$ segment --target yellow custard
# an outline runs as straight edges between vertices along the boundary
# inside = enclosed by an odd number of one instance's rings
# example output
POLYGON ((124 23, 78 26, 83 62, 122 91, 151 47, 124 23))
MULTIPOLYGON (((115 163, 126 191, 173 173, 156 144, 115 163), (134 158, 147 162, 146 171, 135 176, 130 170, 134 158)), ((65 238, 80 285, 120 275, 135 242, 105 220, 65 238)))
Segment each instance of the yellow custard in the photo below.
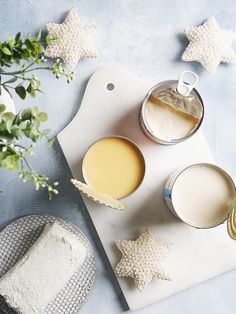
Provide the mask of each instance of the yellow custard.
POLYGON ((140 184, 144 176, 145 170, 145 164, 144 159, 140 151, 136 145, 127 139, 117 136, 108 137, 102 138, 96 142, 90 147, 85 155, 82 168, 85 181, 96 190, 115 198, 121 198, 127 196, 136 190, 140 184))

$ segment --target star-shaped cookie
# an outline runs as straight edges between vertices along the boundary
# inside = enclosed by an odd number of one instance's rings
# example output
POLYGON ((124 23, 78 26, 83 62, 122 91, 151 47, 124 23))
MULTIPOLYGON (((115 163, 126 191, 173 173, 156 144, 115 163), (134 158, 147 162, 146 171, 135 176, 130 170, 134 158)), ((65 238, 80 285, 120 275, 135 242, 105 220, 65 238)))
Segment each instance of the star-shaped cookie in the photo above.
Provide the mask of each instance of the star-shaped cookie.
POLYGON ((211 73, 215 72, 218 66, 221 62, 236 63, 236 55, 235 51, 231 48, 232 43, 236 38, 236 31, 232 30, 227 30, 220 27, 214 17, 211 17, 202 25, 198 27, 189 27, 185 29, 186 36, 190 42, 182 56, 182 60, 187 61, 196 61, 201 63, 203 67, 205 67, 208 72, 211 73))
POLYGON ((164 244, 156 242, 153 234, 148 230, 147 230, 139 236, 136 241, 126 240, 116 241, 117 247, 122 252, 122 257, 120 261, 116 267, 116 272, 118 276, 123 277, 132 277, 136 286, 140 291, 144 288, 154 279, 170 280, 169 274, 165 271, 163 267, 162 262, 163 257, 166 257, 169 247, 164 244))
POLYGON ((97 56, 96 51, 91 42, 92 37, 99 29, 94 25, 83 25, 80 21, 77 10, 73 7, 62 24, 52 23, 47 24, 48 33, 53 39, 46 49, 45 54, 46 56, 54 58, 61 58, 64 62, 66 67, 70 72, 74 69, 80 59, 85 58, 92 58, 97 56))

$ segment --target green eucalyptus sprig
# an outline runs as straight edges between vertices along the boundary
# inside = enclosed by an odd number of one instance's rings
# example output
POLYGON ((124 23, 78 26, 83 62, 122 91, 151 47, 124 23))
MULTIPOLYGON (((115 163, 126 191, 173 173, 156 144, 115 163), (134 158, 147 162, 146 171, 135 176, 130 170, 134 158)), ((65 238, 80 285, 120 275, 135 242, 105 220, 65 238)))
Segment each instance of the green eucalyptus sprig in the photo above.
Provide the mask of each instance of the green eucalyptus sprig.
POLYGON ((45 46, 54 41, 60 42, 60 38, 53 38, 49 35, 43 38, 40 30, 34 38, 29 34, 23 39, 20 31, 15 37, 11 37, 5 42, 0 41, 0 95, 1 93, 1 89, 5 88, 10 94, 13 89, 21 99, 25 99, 28 94, 35 98, 36 92, 42 92, 40 78, 34 74, 37 70, 50 70, 58 79, 61 75, 65 76, 68 83, 74 79, 74 72, 67 72, 63 66, 61 61, 58 59, 50 66, 44 64, 48 61, 44 56, 45 46), (14 70, 6 70, 11 67, 14 67, 14 70))
POLYGON ((49 137, 50 129, 41 130, 40 125, 47 120, 48 117, 46 113, 40 111, 38 107, 27 108, 16 114, 16 115, 10 112, 6 112, 6 106, 0 103, 0 167, 9 170, 19 170, 19 175, 23 180, 23 182, 27 182, 31 180, 35 186, 36 190, 40 188, 47 188, 50 200, 53 194, 58 194, 57 188, 58 182, 48 183, 48 177, 37 173, 32 167, 28 161, 27 156, 35 156, 35 152, 33 150, 34 144, 43 138, 47 140, 49 146, 53 145, 53 139, 49 137), (20 140, 27 138, 32 142, 29 146, 23 145, 20 140))

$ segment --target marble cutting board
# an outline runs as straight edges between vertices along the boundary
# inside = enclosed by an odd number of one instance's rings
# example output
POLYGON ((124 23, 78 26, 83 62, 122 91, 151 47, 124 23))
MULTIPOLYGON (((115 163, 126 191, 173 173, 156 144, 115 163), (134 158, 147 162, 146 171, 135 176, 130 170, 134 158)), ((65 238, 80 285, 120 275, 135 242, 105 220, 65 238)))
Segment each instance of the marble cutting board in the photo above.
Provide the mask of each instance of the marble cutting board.
POLYGON ((134 287, 131 280, 118 278, 122 291, 130 309, 135 310, 148 305, 236 267, 236 244, 228 237, 225 224, 209 230, 200 230, 194 229, 180 222, 170 213, 165 204, 162 195, 163 185, 170 173, 179 167, 199 162, 213 162, 213 158, 201 130, 196 133, 192 138, 180 144, 173 146, 161 146, 150 141, 140 129, 138 117, 140 106, 145 95, 152 85, 123 70, 114 68, 105 68, 96 72, 89 80, 80 109, 70 124, 58 135, 58 139, 73 175, 77 179, 82 180, 81 167, 82 158, 89 145, 102 136, 117 134, 128 137, 137 143, 143 152, 146 162, 146 174, 142 185, 134 194, 123 200, 128 206, 127 211, 119 211, 107 208, 83 197, 85 203, 113 269, 120 259, 120 254, 113 242, 118 239, 135 239, 147 226, 155 235, 156 239, 171 244, 172 248, 166 264, 172 277, 171 282, 157 280, 152 282, 149 287, 140 292, 134 287), (112 91, 107 88, 107 84, 114 84, 112 91))

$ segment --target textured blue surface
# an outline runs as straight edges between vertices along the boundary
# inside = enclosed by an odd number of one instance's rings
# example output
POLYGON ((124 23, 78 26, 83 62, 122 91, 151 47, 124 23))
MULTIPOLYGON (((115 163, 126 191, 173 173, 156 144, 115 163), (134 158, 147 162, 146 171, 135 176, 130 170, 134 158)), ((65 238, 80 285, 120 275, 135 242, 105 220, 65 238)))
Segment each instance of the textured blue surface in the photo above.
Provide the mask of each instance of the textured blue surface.
MULTIPOLYGON (((236 2, 232 0, 191 0, 148 1, 140 0, 85 0, 81 1, 53 0, 32 1, 28 0, 0 0, 0 38, 4 39, 20 30, 24 33, 36 31, 40 28, 44 29, 47 22, 61 22, 70 8, 75 5, 79 10, 82 21, 100 24, 102 31, 97 37, 97 45, 99 52, 99 58, 80 62, 76 72, 77 80, 69 86, 62 79, 58 81, 49 73, 42 72, 40 76, 42 80, 44 92, 35 99, 29 99, 23 102, 15 98, 18 109, 27 105, 38 105, 49 114, 48 126, 52 128, 55 135, 72 119, 79 107, 87 81, 93 72, 104 66, 120 66, 147 80, 156 83, 163 80, 177 78, 181 71, 187 69, 196 71, 200 77, 198 88, 205 102, 206 116, 203 129, 217 163, 222 166, 236 179, 236 104, 235 97, 236 75, 236 65, 221 65, 215 74, 209 75, 198 63, 185 63, 180 60, 180 56, 187 44, 182 31, 187 26, 201 24, 208 16, 215 16, 221 26, 227 28, 236 28, 236 2)), ((0 227, 4 226, 11 219, 34 212, 46 212, 66 218, 81 228, 92 242, 97 255, 97 282, 89 299, 80 312, 90 314, 96 313, 107 314, 119 313, 123 311, 121 297, 113 285, 110 270, 99 242, 97 238, 79 194, 70 185, 71 174, 58 144, 50 150, 42 143, 37 148, 38 157, 33 159, 32 163, 37 170, 47 174, 51 179, 60 181, 60 195, 49 202, 45 191, 36 192, 30 184, 23 185, 15 173, 11 173, 1 170, 0 183, 3 193, 0 197, 0 227)), ((236 303, 236 270, 234 270, 137 312, 141 314, 161 313, 170 314, 206 314, 228 314, 235 313, 236 303)))

